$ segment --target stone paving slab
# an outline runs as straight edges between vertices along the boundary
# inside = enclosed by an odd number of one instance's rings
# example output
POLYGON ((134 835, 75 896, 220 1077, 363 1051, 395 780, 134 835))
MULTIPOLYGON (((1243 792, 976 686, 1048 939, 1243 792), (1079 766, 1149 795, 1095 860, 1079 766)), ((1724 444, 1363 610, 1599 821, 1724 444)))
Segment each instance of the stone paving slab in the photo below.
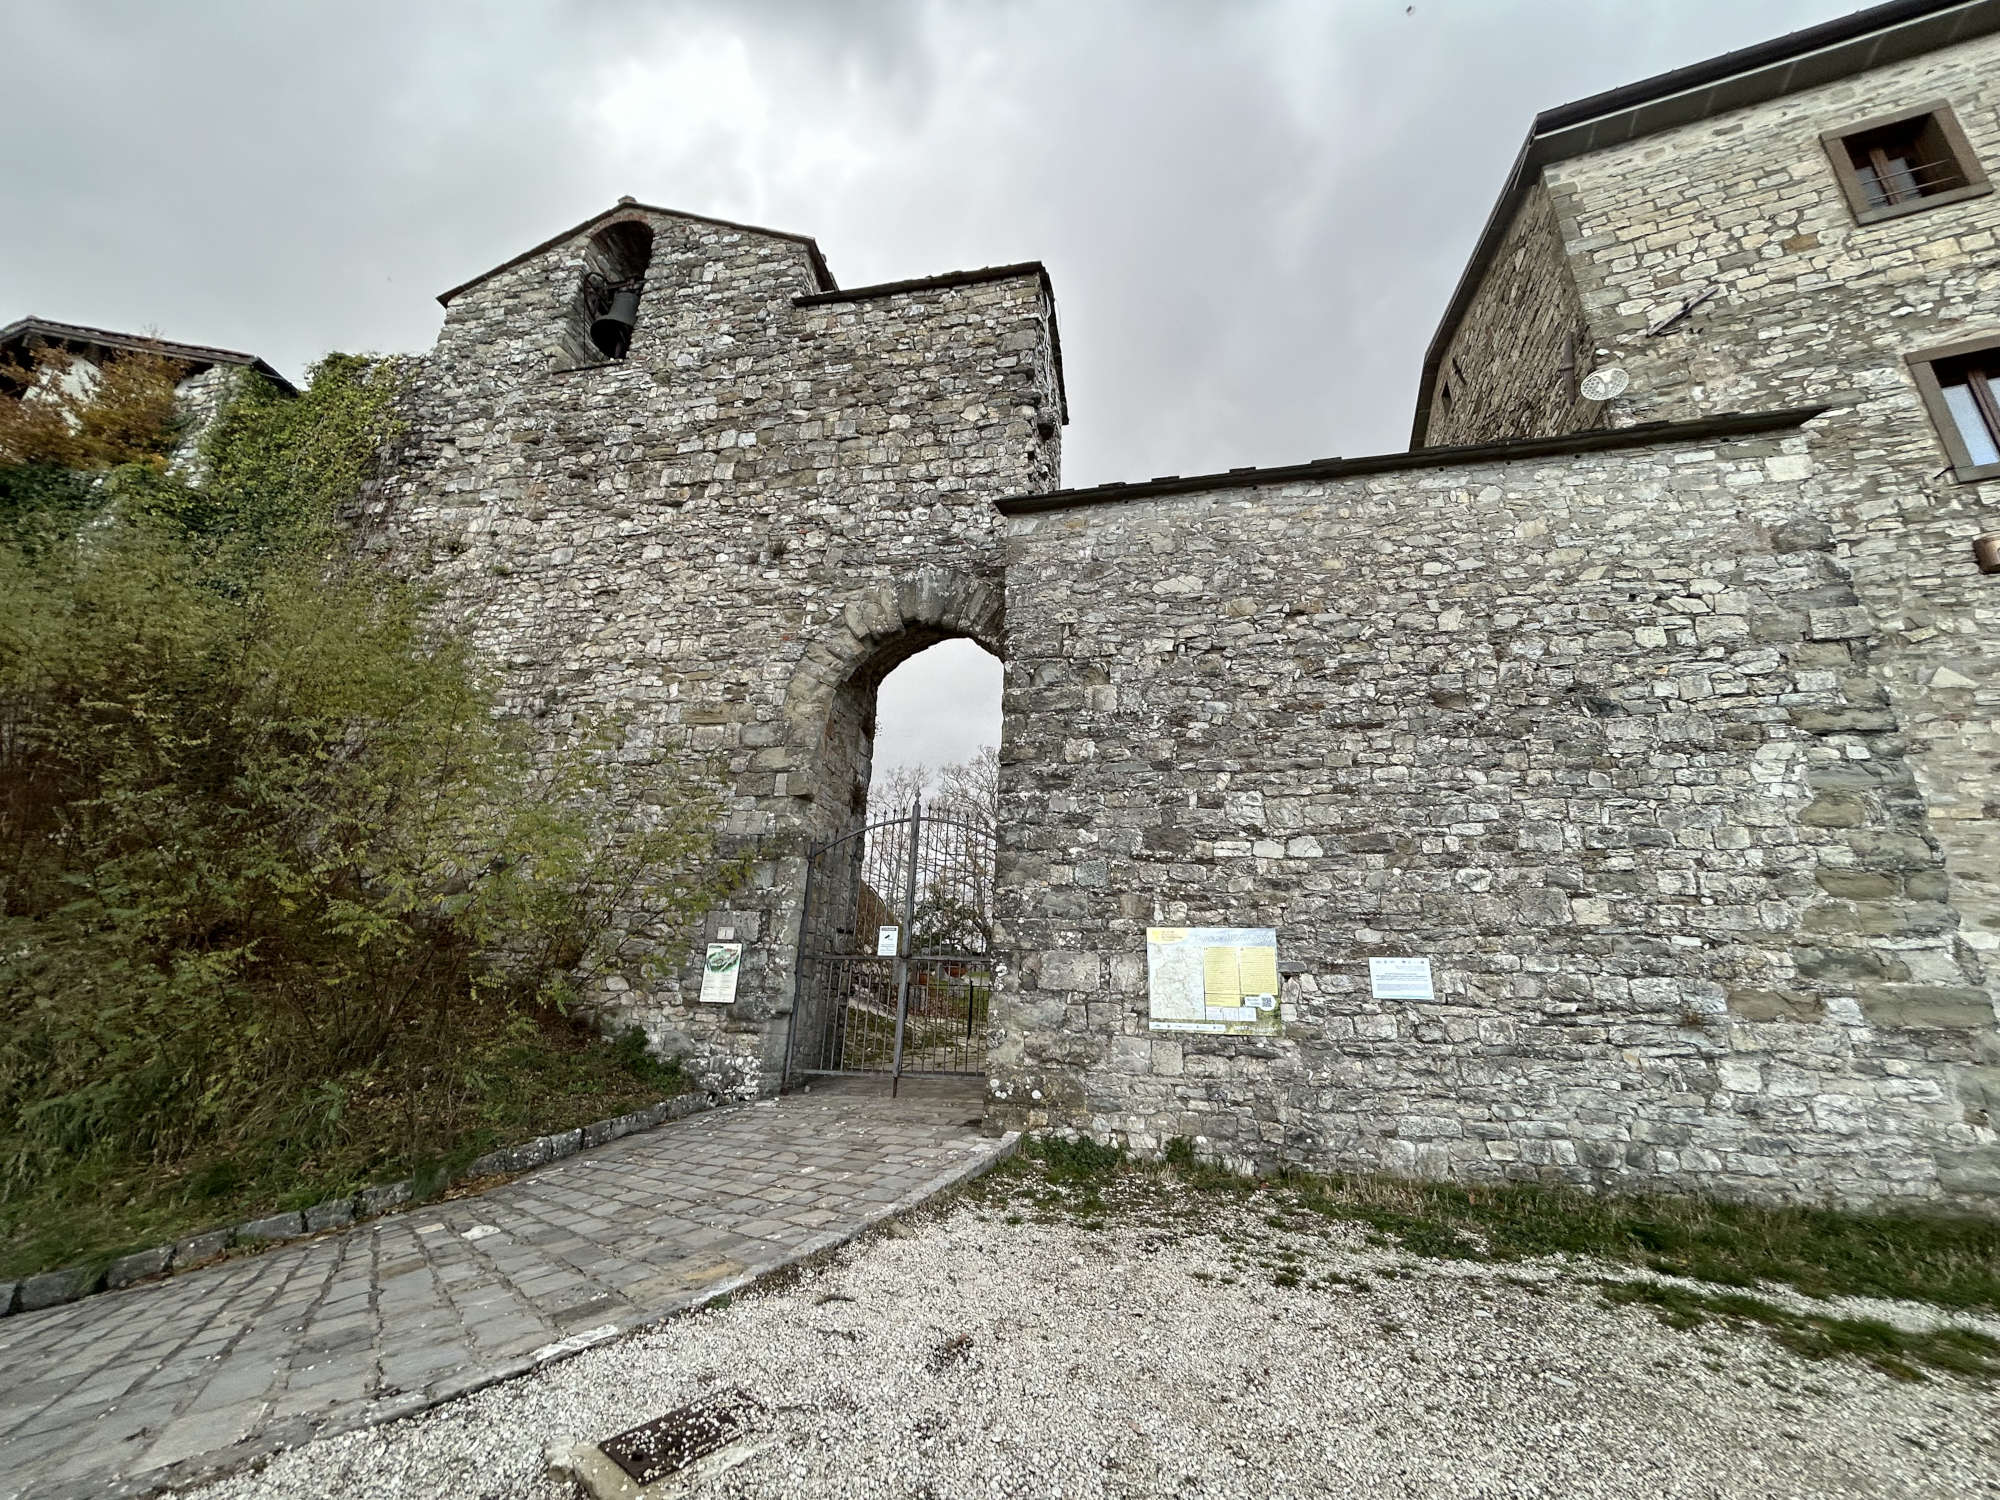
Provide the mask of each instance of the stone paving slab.
POLYGON ((834 1245, 999 1161, 1015 1142, 979 1134, 983 1080, 906 1079, 895 1101, 877 1081, 839 1079, 775 1101, 725 1108, 579 1154, 478 1195, 434 1204, 166 1280, 0 1321, 0 1500, 64 1500, 131 1495, 192 1482, 286 1445, 407 1415, 681 1312, 834 1245))

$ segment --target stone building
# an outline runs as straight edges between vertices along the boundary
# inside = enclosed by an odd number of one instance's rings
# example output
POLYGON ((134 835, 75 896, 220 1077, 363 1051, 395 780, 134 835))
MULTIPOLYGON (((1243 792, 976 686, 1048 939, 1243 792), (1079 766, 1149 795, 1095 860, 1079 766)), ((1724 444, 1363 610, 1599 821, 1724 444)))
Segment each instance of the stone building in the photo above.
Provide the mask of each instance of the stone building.
POLYGON ((1992 526, 2000 419, 2000 198, 2000 4, 1891 4, 1539 116, 1428 354, 1409 454, 1006 499, 1008 658, 1001 893, 1006 938, 1018 955, 995 1033, 990 1088, 1000 1116, 1158 1147, 1181 1135, 1221 1158, 1476 1179, 1534 1175, 1769 1197, 1973 1200, 2000 1192, 2000 1041, 1993 1026, 2000 864, 1993 594, 1972 547, 1992 526), (1283 982, 1282 1037, 1171 1035, 1149 1025, 1146 929, 1157 924, 1275 927, 1283 982), (1368 958, 1430 957, 1434 1000, 1376 998, 1368 958))
POLYGON ((245 371, 253 372, 289 395, 294 393, 290 382, 260 357, 245 353, 53 321, 29 316, 0 328, 0 399, 26 397, 38 372, 60 367, 60 378, 76 392, 88 388, 105 362, 135 352, 166 359, 177 375, 176 396, 188 419, 175 456, 176 463, 190 463, 206 430, 234 389, 236 378, 245 371))
POLYGON ((617 718, 626 762, 690 765, 724 787, 727 846, 755 856, 754 876, 705 933, 744 946, 734 1003, 698 1004, 692 974, 608 976, 605 999, 719 1091, 749 1096, 786 1081, 809 852, 863 817, 878 684, 899 661, 942 638, 969 637, 1006 661, 993 992, 982 1020, 991 1119, 1161 1149, 1177 1137, 1226 1162, 1703 1191, 1776 1199, 1988 1203, 2000 1192, 2000 780, 1995 705, 1988 506, 2000 469, 2000 197, 2000 0, 1899 1, 1538 116, 1426 359, 1410 452, 1067 491, 1059 487, 1064 379, 1050 278, 1034 263, 840 290, 812 239, 625 201, 449 292, 436 348, 409 363, 406 436, 359 515, 363 546, 430 585, 505 673, 509 705, 558 740, 592 714, 617 718), (1159 1027, 1148 933, 1206 927, 1276 930, 1277 1018, 1252 1035, 1159 1027), (1384 990, 1370 960, 1429 960, 1429 993, 1384 990))
POLYGON ((1066 413, 1052 290, 1038 263, 839 290, 813 240, 626 201, 442 296, 447 314, 434 351, 411 366, 405 442, 366 516, 366 545, 437 588, 505 671, 510 704, 559 738, 592 713, 620 721, 626 761, 675 760, 719 779, 728 795, 725 847, 758 858, 750 884, 707 921, 707 936, 745 944, 734 1004, 704 1007, 681 976, 611 975, 607 999, 663 1051, 686 1056, 712 1089, 744 1095, 776 1087, 782 1077, 808 845, 845 829, 862 811, 869 779, 876 685, 909 654, 959 636, 1004 653, 999 496, 1054 486, 1066 413))

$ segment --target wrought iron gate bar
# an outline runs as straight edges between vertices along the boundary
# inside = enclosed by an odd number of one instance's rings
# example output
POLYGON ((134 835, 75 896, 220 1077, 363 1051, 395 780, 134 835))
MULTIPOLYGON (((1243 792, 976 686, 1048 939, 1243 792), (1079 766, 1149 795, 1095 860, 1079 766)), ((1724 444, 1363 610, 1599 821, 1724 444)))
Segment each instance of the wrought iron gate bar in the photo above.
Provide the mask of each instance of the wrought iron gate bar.
POLYGON ((991 915, 995 839, 987 821, 914 806, 906 816, 876 819, 809 849, 792 1016, 786 1044, 786 1078, 832 1073, 887 1073, 898 1083, 904 1073, 982 1073, 992 986, 991 915), (879 931, 895 928, 895 953, 877 953, 879 931))

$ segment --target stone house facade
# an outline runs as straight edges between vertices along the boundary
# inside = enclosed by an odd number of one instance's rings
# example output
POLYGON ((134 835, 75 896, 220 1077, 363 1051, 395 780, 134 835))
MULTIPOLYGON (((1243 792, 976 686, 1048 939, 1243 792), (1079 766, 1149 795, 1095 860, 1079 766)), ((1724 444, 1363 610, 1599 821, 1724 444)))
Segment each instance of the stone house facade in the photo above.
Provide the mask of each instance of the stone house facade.
POLYGON ((1000 1116, 1157 1149, 1178 1135, 1233 1163, 1395 1171, 1471 1180, 1551 1173, 1583 1182, 1797 1199, 1990 1201, 2000 1185, 2000 1035, 1994 1030, 2000 860, 1991 588, 1972 547, 1996 522, 1976 459, 1939 392, 2000 349, 2000 197, 2000 5, 1896 3, 1540 116, 1427 358, 1412 453, 1286 470, 1009 498, 1002 914, 1019 961, 995 1037, 990 1086, 1000 1116), (1167 1035, 1148 1026, 1148 925, 1275 927, 1284 985, 1282 1038, 1167 1035), (1435 1001, 1374 999, 1365 961, 1398 954, 1434 961, 1435 1001))
POLYGON ((33 399, 29 389, 38 364, 53 357, 64 381, 78 394, 88 389, 105 363, 133 353, 165 359, 176 374, 176 400, 186 420, 171 461, 177 470, 195 466, 203 437, 236 388, 238 377, 250 371, 288 395, 295 393, 289 381, 260 357, 247 353, 66 323, 30 316, 0 328, 0 398, 33 399))

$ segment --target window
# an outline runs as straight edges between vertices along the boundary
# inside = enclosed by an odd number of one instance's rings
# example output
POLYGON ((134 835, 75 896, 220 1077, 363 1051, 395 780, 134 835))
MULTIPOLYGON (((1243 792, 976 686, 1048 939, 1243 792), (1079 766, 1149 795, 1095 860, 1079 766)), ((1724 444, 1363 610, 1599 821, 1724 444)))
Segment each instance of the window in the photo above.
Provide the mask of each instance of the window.
POLYGON ((1908 359, 1920 393, 1939 432, 1957 479, 1967 481, 2000 478, 2000 335, 1993 336, 1910 355, 1908 359))
POLYGON ((1936 102, 1823 135, 1822 139, 1857 223, 1866 224, 1991 192, 1990 184, 1947 102, 1936 102))

